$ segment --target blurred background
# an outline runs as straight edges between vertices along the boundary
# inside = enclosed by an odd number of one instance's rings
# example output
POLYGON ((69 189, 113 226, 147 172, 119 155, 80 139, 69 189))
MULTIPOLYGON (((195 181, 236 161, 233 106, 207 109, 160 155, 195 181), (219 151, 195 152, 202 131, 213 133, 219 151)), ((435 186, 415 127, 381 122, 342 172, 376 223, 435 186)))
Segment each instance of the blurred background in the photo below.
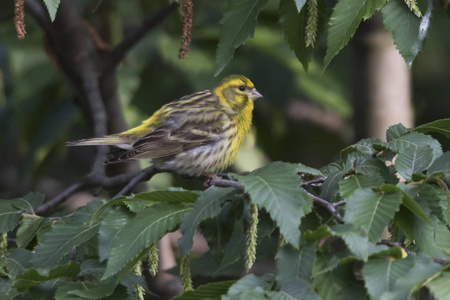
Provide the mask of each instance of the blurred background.
MULTIPOLYGON (((189 93, 212 88, 226 75, 237 73, 249 77, 264 97, 255 103, 253 127, 231 171, 250 171, 274 161, 300 162, 311 167, 322 167, 336 159, 340 150, 362 138, 377 137, 384 139, 384 133, 388 126, 401 122, 408 127, 450 116, 450 55, 449 16, 442 10, 434 13, 429 34, 422 51, 409 69, 393 45, 389 33, 383 29, 380 15, 362 23, 355 36, 324 72, 322 63, 326 48, 326 34, 321 35, 313 61, 306 73, 288 44, 278 22, 278 1, 271 1, 260 14, 254 38, 236 50, 233 60, 219 76, 215 77, 215 56, 220 30, 220 21, 224 4, 220 1, 195 1, 192 40, 186 59, 178 59, 182 26, 179 8, 174 9, 128 52, 121 63, 112 72, 113 80, 108 89, 120 105, 120 115, 108 114, 108 133, 115 133, 140 124, 162 105, 189 93)), ((48 36, 27 10, 25 19, 27 34, 24 40, 17 39, 14 24, 14 1, 0 0, 0 141, 0 197, 4 199, 23 195, 30 191, 38 191, 50 198, 89 173, 96 149, 92 147, 66 148, 65 142, 94 136, 91 122, 83 111, 79 93, 50 47, 48 36)), ((63 1, 75 6, 77 11, 105 44, 98 52, 100 57, 146 19, 157 12, 166 2, 137 0, 123 1, 79 1, 63 1)), ((158 174, 147 187, 152 190, 175 186, 190 188, 202 188, 201 182, 181 178, 171 174, 158 174)), ((112 174, 124 171, 127 167, 120 170, 107 169, 112 174)), ((114 106, 103 99, 107 109, 114 106)), ((142 161, 141 168, 149 165, 148 161, 142 161)))

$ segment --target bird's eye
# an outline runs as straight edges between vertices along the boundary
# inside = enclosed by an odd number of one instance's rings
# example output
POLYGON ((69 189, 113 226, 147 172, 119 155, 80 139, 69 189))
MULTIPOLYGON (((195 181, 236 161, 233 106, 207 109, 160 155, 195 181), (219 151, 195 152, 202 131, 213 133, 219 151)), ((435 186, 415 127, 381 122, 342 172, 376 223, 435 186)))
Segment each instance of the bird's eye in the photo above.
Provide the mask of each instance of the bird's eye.
POLYGON ((237 88, 241 91, 244 91, 245 90, 245 86, 242 85, 237 88))

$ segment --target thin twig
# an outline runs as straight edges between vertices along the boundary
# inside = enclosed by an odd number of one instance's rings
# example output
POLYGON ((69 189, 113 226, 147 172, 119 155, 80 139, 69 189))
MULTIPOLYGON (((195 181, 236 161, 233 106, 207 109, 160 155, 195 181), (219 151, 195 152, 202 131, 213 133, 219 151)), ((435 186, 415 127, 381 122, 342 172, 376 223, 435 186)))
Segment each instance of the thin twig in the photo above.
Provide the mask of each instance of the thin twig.
MULTIPOLYGON (((385 245, 389 247, 395 247, 403 249, 409 256, 414 256, 418 253, 408 250, 399 243, 388 240, 382 240, 376 244, 385 245)), ((450 260, 447 258, 433 258, 433 261, 440 264, 445 264, 450 260)))
POLYGON ((327 177, 319 177, 308 181, 302 182, 301 181, 301 186, 304 187, 315 186, 319 186, 324 182, 327 177))
POLYGON ((338 223, 342 224, 344 223, 343 220, 342 216, 340 214, 336 212, 336 210, 335 206, 331 203, 312 194, 308 192, 308 195, 313 199, 314 203, 315 203, 322 206, 328 210, 332 215, 335 215, 335 218, 338 223))
POLYGON ((47 213, 47 212, 52 210, 59 205, 66 201, 69 196, 85 187, 87 183, 85 181, 81 181, 74 184, 65 189, 64 191, 43 204, 36 210, 36 215, 41 215, 47 213))
POLYGON ((136 44, 150 31, 157 25, 161 22, 172 12, 177 8, 178 4, 179 3, 173 2, 169 4, 165 3, 156 14, 150 17, 142 24, 132 32, 124 38, 124 40, 113 49, 110 56, 110 61, 112 67, 116 66, 123 58, 128 51, 136 44))
POLYGON ((162 171, 158 169, 153 165, 143 170, 142 170, 119 192, 116 194, 114 198, 127 194, 132 189, 139 183, 141 182, 150 180, 154 175, 161 172, 162 171))

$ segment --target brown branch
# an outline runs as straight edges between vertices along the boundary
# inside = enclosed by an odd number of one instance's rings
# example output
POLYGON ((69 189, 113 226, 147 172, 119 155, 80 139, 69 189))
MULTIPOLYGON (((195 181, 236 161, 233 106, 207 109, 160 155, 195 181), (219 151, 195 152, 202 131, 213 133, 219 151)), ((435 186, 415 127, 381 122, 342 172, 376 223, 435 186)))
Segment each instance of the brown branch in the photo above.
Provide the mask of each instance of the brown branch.
POLYGON ((124 39, 124 40, 113 49, 110 56, 110 63, 112 67, 116 66, 123 58, 127 52, 136 44, 150 31, 157 25, 161 22, 172 12, 177 8, 178 4, 179 3, 173 2, 169 4, 165 3, 156 14, 150 17, 142 24, 127 36, 124 39))
POLYGON ((26 34, 24 18, 25 15, 24 10, 24 0, 15 0, 15 15, 14 22, 17 34, 18 39, 24 39, 26 34))
MULTIPOLYGON (((406 248, 399 243, 388 240, 382 240, 376 244, 383 245, 385 245, 389 247, 396 247, 404 250, 409 256, 413 256, 417 255, 417 253, 406 249, 406 248)), ((434 263, 435 262, 443 265, 447 263, 450 260, 447 258, 433 258, 434 263)))
POLYGON ((191 0, 183 0, 183 8, 184 14, 182 20, 183 25, 182 28, 183 31, 182 36, 181 46, 179 50, 179 56, 178 54, 179 59, 183 59, 186 58, 186 55, 189 50, 189 48, 191 41, 192 32, 193 10, 193 4, 191 0))
POLYGON ((342 217, 336 210, 334 203, 329 202, 312 194, 308 192, 308 195, 313 199, 314 203, 315 203, 327 209, 334 217, 338 223, 343 224, 344 222, 342 217))

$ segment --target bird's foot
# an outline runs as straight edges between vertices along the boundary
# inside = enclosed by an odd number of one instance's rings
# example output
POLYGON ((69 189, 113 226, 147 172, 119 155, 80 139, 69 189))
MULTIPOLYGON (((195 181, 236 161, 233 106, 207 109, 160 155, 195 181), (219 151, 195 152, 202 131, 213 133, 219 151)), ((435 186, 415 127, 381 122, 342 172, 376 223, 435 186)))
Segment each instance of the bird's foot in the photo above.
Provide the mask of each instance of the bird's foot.
POLYGON ((201 176, 206 177, 206 179, 203 185, 206 187, 212 186, 211 185, 211 181, 214 179, 222 179, 222 177, 218 174, 204 174, 201 176))

